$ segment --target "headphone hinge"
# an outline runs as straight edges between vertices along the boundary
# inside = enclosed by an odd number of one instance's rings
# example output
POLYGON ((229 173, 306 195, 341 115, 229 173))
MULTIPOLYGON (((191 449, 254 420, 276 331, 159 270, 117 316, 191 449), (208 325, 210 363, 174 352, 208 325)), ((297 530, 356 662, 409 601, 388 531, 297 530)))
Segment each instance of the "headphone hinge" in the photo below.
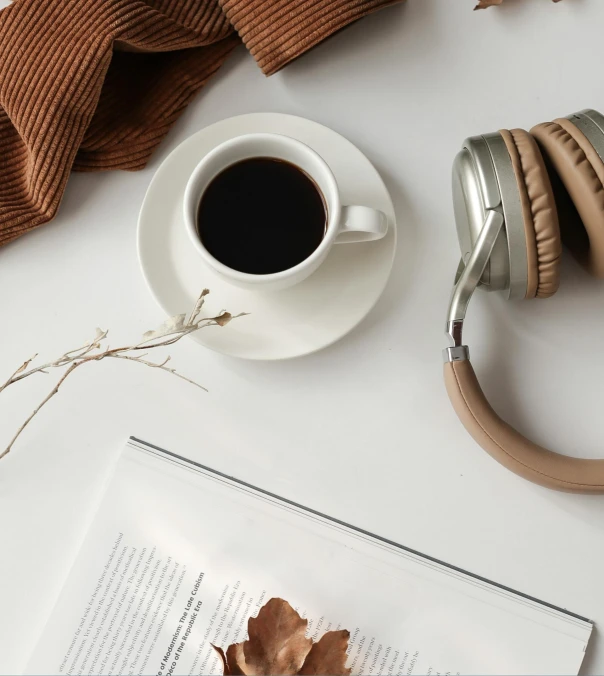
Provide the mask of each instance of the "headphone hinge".
POLYGON ((494 247, 495 242, 504 222, 503 215, 499 210, 489 210, 486 215, 485 222, 469 258, 466 264, 461 260, 457 273, 448 311, 446 332, 453 345, 443 351, 443 356, 446 362, 469 360, 469 349, 462 344, 463 324, 469 302, 477 286, 494 247))
POLYGON ((470 359, 470 355, 468 346, 462 345, 451 347, 443 349, 443 361, 446 363, 452 362, 465 361, 470 359))

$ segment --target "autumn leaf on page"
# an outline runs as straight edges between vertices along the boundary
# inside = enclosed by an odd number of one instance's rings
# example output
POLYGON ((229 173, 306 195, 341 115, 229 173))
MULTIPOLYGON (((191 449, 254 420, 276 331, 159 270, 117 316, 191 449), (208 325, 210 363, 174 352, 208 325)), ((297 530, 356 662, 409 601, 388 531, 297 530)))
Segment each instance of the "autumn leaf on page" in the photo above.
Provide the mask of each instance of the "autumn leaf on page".
POLYGON ((348 676, 351 670, 345 667, 347 655, 349 632, 344 630, 326 632, 318 642, 306 637, 307 622, 283 599, 273 598, 262 607, 257 616, 248 620, 248 641, 230 645, 226 650, 213 646, 221 657, 224 675, 266 676, 277 675, 325 675, 348 676))

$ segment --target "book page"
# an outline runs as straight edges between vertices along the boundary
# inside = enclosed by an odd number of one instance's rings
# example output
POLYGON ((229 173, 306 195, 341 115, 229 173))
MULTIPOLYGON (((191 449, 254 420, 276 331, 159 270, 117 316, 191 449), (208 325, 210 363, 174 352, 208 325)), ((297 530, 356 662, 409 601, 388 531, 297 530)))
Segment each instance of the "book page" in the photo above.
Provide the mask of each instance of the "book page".
POLYGON ((221 674, 223 669, 211 644, 226 647, 247 637, 247 622, 271 597, 283 597, 308 621, 308 634, 316 640, 332 628, 350 630, 348 665, 355 674, 577 674, 592 627, 589 622, 487 582, 205 469, 132 440, 125 450, 28 668, 28 674, 221 674))

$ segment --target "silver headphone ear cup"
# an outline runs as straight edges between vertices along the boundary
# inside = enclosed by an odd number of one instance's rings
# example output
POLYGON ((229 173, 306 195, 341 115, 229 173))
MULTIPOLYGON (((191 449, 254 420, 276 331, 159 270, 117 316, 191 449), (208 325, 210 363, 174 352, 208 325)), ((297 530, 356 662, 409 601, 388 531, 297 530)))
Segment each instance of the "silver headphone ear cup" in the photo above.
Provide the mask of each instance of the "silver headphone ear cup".
POLYGON ((504 217, 504 227, 499 235, 482 278, 480 285, 489 290, 506 291, 509 299, 520 299, 526 296, 528 283, 527 242, 519 190, 511 159, 501 134, 493 133, 467 139, 453 163, 453 194, 455 217, 462 258, 465 262, 472 250, 485 221, 487 212, 491 210, 500 211, 504 217))

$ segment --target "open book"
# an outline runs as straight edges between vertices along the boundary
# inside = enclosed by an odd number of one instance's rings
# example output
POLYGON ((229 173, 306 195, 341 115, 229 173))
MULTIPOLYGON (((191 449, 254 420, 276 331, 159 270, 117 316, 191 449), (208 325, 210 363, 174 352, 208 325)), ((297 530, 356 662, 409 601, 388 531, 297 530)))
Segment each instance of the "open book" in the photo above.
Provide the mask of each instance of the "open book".
POLYGON ((272 597, 283 597, 308 621, 308 633, 317 640, 326 630, 340 628, 350 630, 348 666, 357 674, 577 674, 593 627, 588 620, 465 572, 133 438, 123 452, 96 515, 27 669, 30 674, 206 674, 223 673, 212 644, 224 647, 246 639, 247 619, 272 597))

